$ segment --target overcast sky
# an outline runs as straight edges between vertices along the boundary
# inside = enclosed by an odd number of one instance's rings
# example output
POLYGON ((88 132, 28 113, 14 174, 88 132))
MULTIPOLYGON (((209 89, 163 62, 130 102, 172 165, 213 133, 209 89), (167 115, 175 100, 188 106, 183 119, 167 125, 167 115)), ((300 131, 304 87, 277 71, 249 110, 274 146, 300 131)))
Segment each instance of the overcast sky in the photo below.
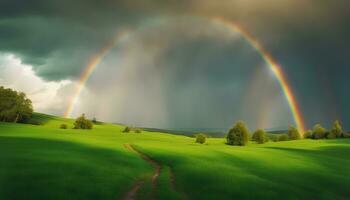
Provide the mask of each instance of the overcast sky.
POLYGON ((319 122, 328 127, 334 119, 340 119, 346 127, 350 129, 350 37, 350 2, 346 0, 264 0, 153 0, 108 0, 104 1, 86 0, 1 0, 0 5, 0 84, 26 92, 32 100, 37 111, 59 115, 63 114, 76 86, 78 78, 91 58, 112 40, 117 33, 124 30, 130 30, 130 37, 113 48, 100 63, 88 81, 74 109, 73 116, 84 113, 91 117, 113 122, 119 122, 142 126, 169 128, 229 128, 235 120, 244 119, 251 128, 284 128, 293 123, 293 119, 286 101, 276 80, 260 56, 242 36, 227 30, 223 25, 212 23, 209 18, 220 17, 238 24, 259 40, 265 48, 281 65, 295 94, 308 127, 319 122))

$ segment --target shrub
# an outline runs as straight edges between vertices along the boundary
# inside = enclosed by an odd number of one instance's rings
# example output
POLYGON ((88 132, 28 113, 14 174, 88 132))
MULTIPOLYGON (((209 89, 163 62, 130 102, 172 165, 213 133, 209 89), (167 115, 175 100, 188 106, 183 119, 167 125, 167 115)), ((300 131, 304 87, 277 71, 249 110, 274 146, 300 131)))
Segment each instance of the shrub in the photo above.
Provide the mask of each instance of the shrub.
POLYGON ((125 133, 129 133, 131 130, 131 128, 127 126, 128 127, 124 127, 126 128, 121 132, 125 133))
POLYGON ((197 134, 196 137, 196 143, 204 144, 206 141, 207 136, 205 134, 199 133, 201 134, 197 134))
POLYGON ((309 130, 304 133, 304 138, 311 139, 313 134, 311 130, 309 130))
POLYGON ((263 144, 267 142, 268 140, 268 138, 264 130, 260 129, 259 129, 253 133, 252 140, 257 142, 259 144, 263 144))
POLYGON ((312 138, 315 139, 322 139, 326 137, 327 130, 320 125, 321 124, 316 124, 313 129, 312 138))
POLYGON ((288 135, 286 134, 281 134, 280 136, 279 134, 278 141, 288 141, 289 139, 288 135))
POLYGON ((230 145, 244 146, 245 145, 248 143, 249 136, 249 132, 246 126, 243 121, 238 121, 234 126, 234 127, 230 129, 227 135, 227 144, 230 145))
POLYGON ((60 129, 67 129, 68 128, 67 124, 61 124, 60 127, 60 129))
POLYGON ((140 129, 135 129, 134 132, 137 133, 141 133, 143 131, 140 129))
POLYGON ((93 123, 89 120, 85 118, 85 114, 82 114, 82 116, 78 117, 75 122, 74 125, 74 129, 92 129, 93 127, 93 123))
POLYGON ((332 139, 342 137, 343 135, 343 131, 342 126, 341 126, 339 121, 337 119, 334 123, 332 128, 327 136, 328 139, 332 139))
POLYGON ((290 140, 297 140, 301 139, 301 136, 298 130, 299 129, 297 129, 293 126, 291 126, 288 131, 288 136, 290 140))

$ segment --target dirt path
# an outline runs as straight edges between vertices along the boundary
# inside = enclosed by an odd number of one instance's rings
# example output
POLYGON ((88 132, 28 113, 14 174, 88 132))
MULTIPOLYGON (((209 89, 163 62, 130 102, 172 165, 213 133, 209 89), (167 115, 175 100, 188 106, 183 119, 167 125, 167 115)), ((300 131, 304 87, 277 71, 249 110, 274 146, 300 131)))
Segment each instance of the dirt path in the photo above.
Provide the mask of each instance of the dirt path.
MULTIPOLYGON (((146 155, 140 152, 134 148, 129 144, 124 144, 124 147, 129 150, 136 153, 143 159, 153 166, 154 170, 154 173, 151 180, 154 188, 156 185, 156 181, 160 174, 161 169, 161 165, 157 163, 157 162, 146 155)), ((123 200, 135 200, 137 195, 137 193, 144 183, 144 182, 140 180, 141 181, 136 182, 134 185, 128 192, 124 197, 123 200)))

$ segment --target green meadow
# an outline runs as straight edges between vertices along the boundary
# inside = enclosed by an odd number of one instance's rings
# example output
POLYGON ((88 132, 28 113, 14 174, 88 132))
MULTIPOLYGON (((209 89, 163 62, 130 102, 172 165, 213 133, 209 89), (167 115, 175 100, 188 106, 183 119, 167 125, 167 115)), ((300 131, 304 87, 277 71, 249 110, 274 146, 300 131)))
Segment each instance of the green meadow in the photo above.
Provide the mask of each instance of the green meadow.
POLYGON ((32 125, 5 123, 0 123, 0 199, 8 200, 39 199, 89 199, 93 200, 120 199, 125 199, 125 195, 134 187, 136 182, 143 182, 136 195, 136 199, 196 199, 204 200, 247 199, 350 199, 350 139, 320 140, 303 140, 280 142, 269 142, 265 144, 257 144, 253 142, 243 147, 226 145, 224 138, 208 138, 206 144, 196 144, 194 138, 155 132, 129 133, 123 133, 124 126, 103 123, 94 126, 93 130, 78 130, 72 129, 73 120, 40 114, 36 114, 35 119, 40 121, 43 125, 32 125), (154 175, 154 167, 137 153, 125 147, 126 143, 130 145, 137 151, 158 163, 161 167, 160 174, 153 183, 151 179, 154 175), (69 124, 68 129, 58 129, 61 123, 69 124))

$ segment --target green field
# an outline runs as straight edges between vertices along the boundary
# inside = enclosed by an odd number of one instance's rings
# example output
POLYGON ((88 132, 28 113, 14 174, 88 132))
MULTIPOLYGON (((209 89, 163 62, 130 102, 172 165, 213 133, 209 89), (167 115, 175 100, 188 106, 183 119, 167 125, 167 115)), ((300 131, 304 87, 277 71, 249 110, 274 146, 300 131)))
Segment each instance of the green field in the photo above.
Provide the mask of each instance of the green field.
POLYGON ((95 125, 93 130, 78 130, 70 129, 74 121, 45 115, 35 115, 36 119, 41 121, 43 125, 37 126, 20 124, 0 123, 0 199, 36 199, 95 199, 122 199, 138 181, 144 182, 137 193, 137 199, 198 199, 202 200, 233 199, 350 199, 350 139, 330 140, 305 140, 282 142, 272 142, 262 145, 251 143, 245 147, 226 146, 224 138, 209 138, 207 144, 202 145, 194 143, 194 138, 153 132, 131 133, 121 133, 124 127, 110 124, 95 125), (124 144, 130 144, 133 148, 154 160, 161 166, 161 171, 154 184, 150 181, 154 173, 154 168, 138 154, 126 148, 124 144), (65 130, 57 128, 63 123, 69 124, 70 128, 65 130))

